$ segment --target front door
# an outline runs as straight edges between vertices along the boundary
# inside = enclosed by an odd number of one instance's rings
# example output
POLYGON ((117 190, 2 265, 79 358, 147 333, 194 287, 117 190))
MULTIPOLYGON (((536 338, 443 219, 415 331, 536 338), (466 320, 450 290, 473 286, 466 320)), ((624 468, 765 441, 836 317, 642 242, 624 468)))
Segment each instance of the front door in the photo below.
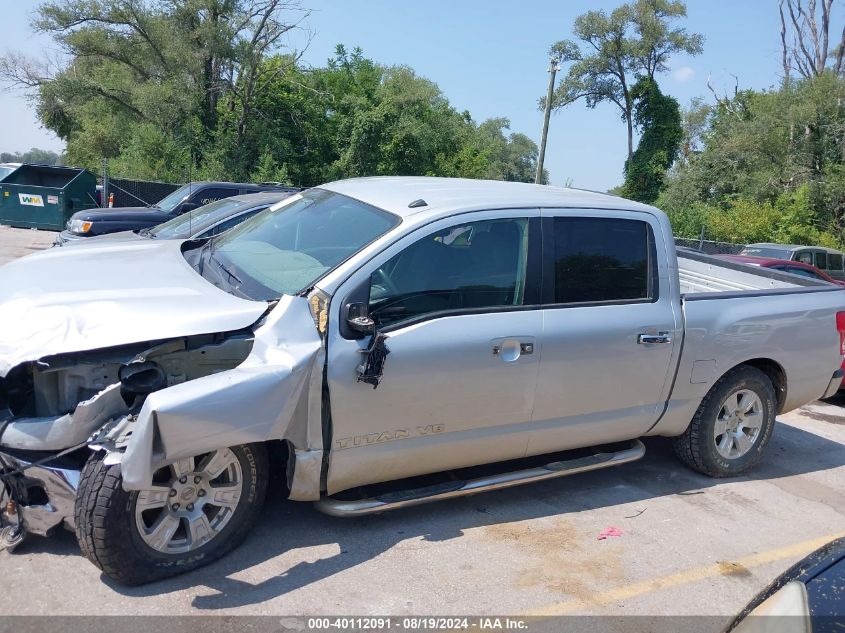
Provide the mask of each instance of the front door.
POLYGON ((634 212, 544 211, 544 337, 529 451, 531 455, 628 439, 644 434, 661 415, 671 382, 671 374, 682 333, 670 285, 669 256, 664 247, 661 225, 651 214, 634 212))
POLYGON ((328 347, 328 382, 333 432, 328 480, 329 494, 360 485, 524 456, 537 378, 542 319, 539 303, 539 211, 520 210, 473 213, 422 227, 383 252, 341 286, 334 296, 328 347), (387 336, 388 353, 378 388, 357 380, 371 336, 360 340, 345 337, 338 324, 345 304, 364 287, 370 315, 387 336))

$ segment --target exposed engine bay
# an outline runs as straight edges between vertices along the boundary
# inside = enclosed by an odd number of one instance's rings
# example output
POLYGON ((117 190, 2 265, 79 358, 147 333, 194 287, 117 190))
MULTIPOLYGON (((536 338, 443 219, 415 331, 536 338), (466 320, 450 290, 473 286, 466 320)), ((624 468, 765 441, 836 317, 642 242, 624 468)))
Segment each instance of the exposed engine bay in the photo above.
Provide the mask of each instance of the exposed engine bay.
POLYGON ((26 532, 44 536, 60 525, 73 529, 76 496, 81 472, 93 451, 102 452, 108 464, 120 464, 123 489, 129 491, 145 490, 153 486, 153 473, 167 463, 221 447, 271 440, 285 440, 296 464, 287 471, 291 499, 314 500, 320 497, 323 450, 321 389, 324 348, 314 315, 305 297, 285 297, 256 324, 242 330, 185 336, 85 351, 48 355, 16 364, 0 380, 0 549, 14 547, 26 532))
POLYGON ((237 333, 194 336, 151 344, 132 345, 102 350, 49 357, 15 367, 0 382, 0 423, 8 423, 0 439, 2 447, 20 450, 61 450, 84 441, 94 431, 113 417, 138 409, 149 394, 164 388, 230 369, 242 363, 250 353, 254 339, 251 331, 237 333))
POLYGON ((149 394, 162 389, 231 369, 244 362, 253 347, 254 335, 248 330, 232 333, 193 336, 148 344, 136 344, 101 350, 51 356, 16 366, 0 382, 0 443, 4 454, 0 459, 0 470, 5 484, 0 489, 0 548, 13 547, 22 536, 21 517, 25 515, 26 531, 44 535, 61 523, 70 528, 79 470, 90 453, 84 446, 95 431, 117 420, 138 412, 149 394), (58 459, 50 459, 50 453, 57 453, 58 459))

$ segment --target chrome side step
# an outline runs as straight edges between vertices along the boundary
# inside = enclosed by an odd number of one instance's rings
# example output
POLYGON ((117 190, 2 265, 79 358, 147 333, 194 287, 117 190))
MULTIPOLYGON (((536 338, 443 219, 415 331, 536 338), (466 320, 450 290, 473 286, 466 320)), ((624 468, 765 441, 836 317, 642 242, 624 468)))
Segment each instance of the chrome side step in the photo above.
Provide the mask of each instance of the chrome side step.
POLYGON ((351 500, 342 500, 329 497, 325 497, 315 503, 316 509, 328 515, 344 517, 365 515, 493 490, 604 468, 638 460, 645 454, 645 447, 640 440, 634 440, 630 447, 613 453, 597 453, 593 455, 555 462, 523 470, 515 471, 464 481, 448 482, 420 488, 386 493, 370 498, 351 500))

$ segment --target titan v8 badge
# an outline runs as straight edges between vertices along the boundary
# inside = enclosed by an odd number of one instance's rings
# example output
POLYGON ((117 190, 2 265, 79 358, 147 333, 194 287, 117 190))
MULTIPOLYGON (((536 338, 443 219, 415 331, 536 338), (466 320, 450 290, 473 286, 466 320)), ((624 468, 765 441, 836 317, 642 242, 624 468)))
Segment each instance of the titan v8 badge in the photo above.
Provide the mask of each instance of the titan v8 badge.
POLYGON ((425 436, 445 432, 445 424, 431 424, 433 425, 418 426, 408 429, 398 429, 337 439, 335 443, 337 449, 344 449, 386 442, 395 440, 404 439, 414 436, 425 436))

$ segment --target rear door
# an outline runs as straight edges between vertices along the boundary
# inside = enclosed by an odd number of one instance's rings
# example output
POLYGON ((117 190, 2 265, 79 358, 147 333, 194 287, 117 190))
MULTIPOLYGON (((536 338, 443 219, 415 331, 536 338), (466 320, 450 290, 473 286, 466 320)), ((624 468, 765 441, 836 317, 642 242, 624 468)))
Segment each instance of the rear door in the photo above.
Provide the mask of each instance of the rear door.
POLYGON ((529 454, 534 454, 637 437, 647 431, 659 417, 667 399, 680 340, 682 323, 670 285, 670 276, 678 273, 667 268, 670 257, 660 223, 651 214, 628 211, 543 210, 543 271, 544 323, 542 352, 529 449, 529 454))
POLYGON ((839 252, 828 252, 828 269, 826 272, 832 277, 838 280, 845 280, 845 270, 843 270, 843 255, 839 252))

